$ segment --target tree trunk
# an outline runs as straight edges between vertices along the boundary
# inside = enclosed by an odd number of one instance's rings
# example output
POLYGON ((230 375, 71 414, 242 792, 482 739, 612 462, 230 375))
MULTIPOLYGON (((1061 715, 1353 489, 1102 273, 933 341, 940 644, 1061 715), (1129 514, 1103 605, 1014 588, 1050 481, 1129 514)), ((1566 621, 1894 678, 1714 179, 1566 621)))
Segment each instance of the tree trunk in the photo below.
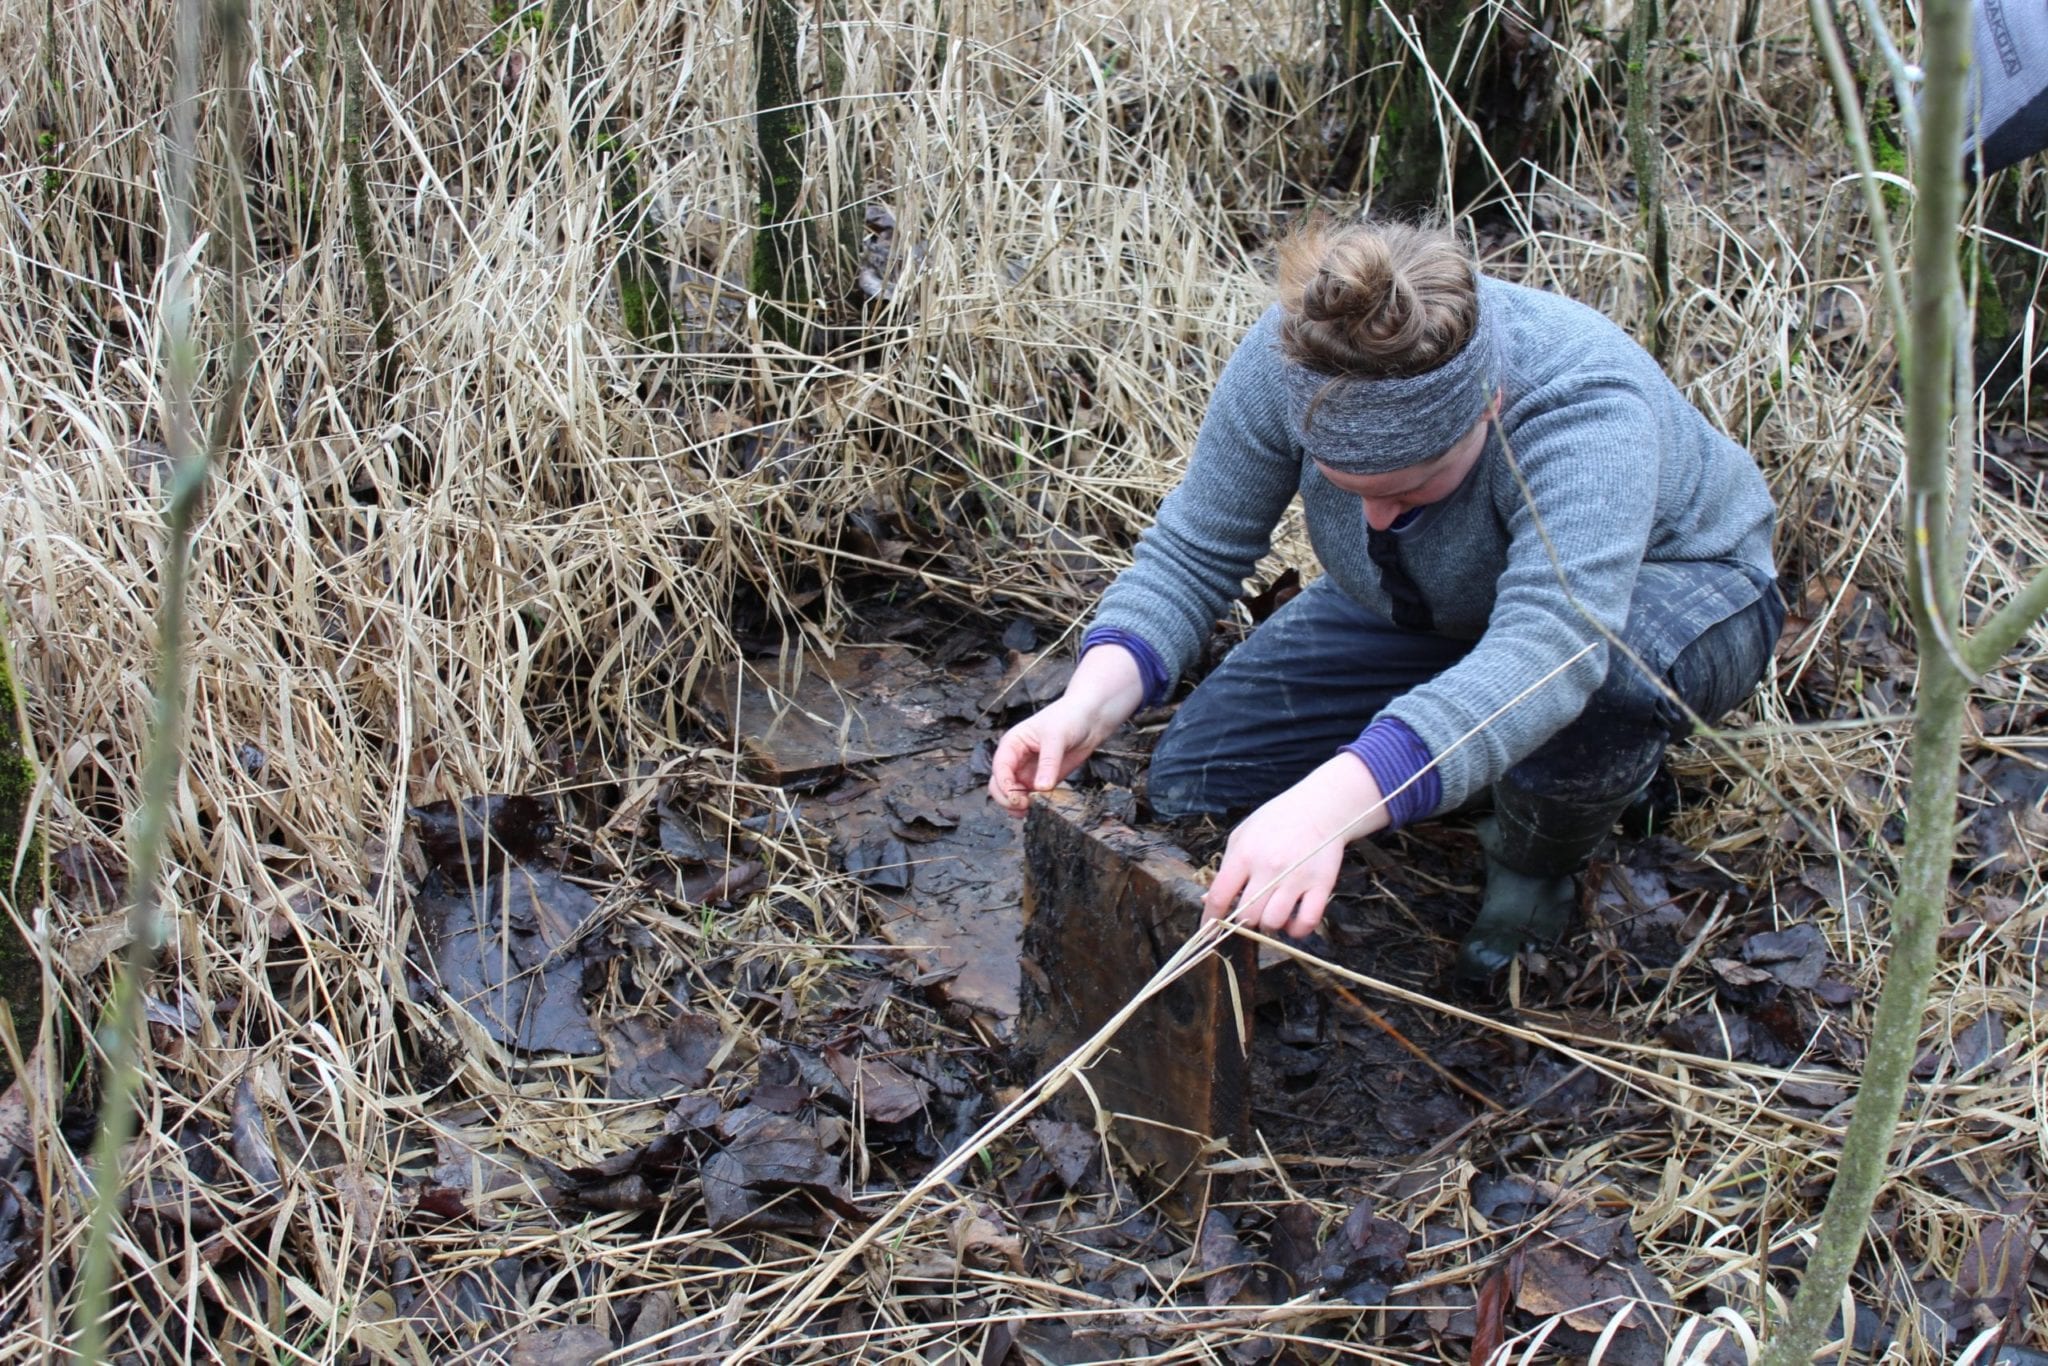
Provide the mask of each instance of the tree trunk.
POLYGON ((749 286, 759 305, 764 331, 795 351, 808 350, 811 296, 809 234, 800 206, 804 187, 807 117, 796 63, 801 17, 794 0, 758 0, 754 18, 757 161, 756 185, 759 219, 750 262, 749 286))
MULTIPOLYGON (((1890 1171, 1889 1159, 1920 1038, 1950 892, 1963 723, 1973 675, 1992 666, 2048 607, 2048 570, 2041 573, 1967 639, 1961 636, 1962 580, 1970 529, 1949 496, 1955 396, 1971 390, 1957 364, 1958 336, 1968 337, 1956 247, 1961 191, 1963 112, 1971 41, 1969 0, 1928 0, 1922 12, 1924 89, 1915 159, 1916 201, 1910 300, 1900 349, 1906 384, 1906 498, 1902 533, 1919 658, 1905 845, 1890 911, 1892 945, 1862 1076, 1812 1253, 1787 1319, 1770 1335, 1762 1366, 1806 1366, 1823 1344, 1868 1231, 1870 1213, 1890 1171)), ((1837 77, 1845 127, 1863 127, 1853 84, 1844 72, 1837 77)), ((1813 18, 1824 47, 1833 46, 1833 22, 1821 0, 1814 0, 1813 18)))
POLYGON ((2035 412, 2048 413, 2048 349, 2035 340, 2031 356, 2024 341, 2029 303, 2048 289, 2048 266, 2038 254, 2018 244, 2048 241, 2048 210, 2036 196, 2030 205, 2022 198, 2023 167, 1998 171, 1987 183, 1984 220, 1989 232, 1968 262, 1975 273, 1975 364, 1983 392, 1992 400, 1994 414, 2013 422, 2026 422, 2031 416, 2024 399, 2031 393, 2035 412))
POLYGON ((1403 17, 1413 25, 1408 67, 1387 106, 1387 126, 1392 135, 1393 159, 1376 197, 1397 212, 1438 207, 1447 178, 1453 186, 1466 132, 1448 110, 1441 109, 1440 83, 1449 86, 1460 37, 1473 8, 1473 0, 1416 0, 1403 17))
POLYGON ((388 283, 369 198, 363 156, 366 79, 357 13, 357 0, 338 0, 336 36, 342 64, 344 88, 342 151, 346 178, 349 219, 362 270, 373 333, 379 401, 388 398, 395 384, 395 347, 388 283))
POLYGON ((1515 188, 1515 166, 1548 161, 1547 139, 1558 107, 1557 64, 1550 37, 1568 22, 1571 0, 1540 0, 1541 28, 1508 11, 1486 14, 1481 0, 1391 0, 1386 9, 1374 0, 1338 0, 1328 67, 1333 85, 1342 87, 1347 130, 1338 143, 1328 178, 1331 185, 1353 194, 1371 188, 1375 209, 1399 215, 1466 206, 1501 189, 1503 176, 1515 188), (1488 36, 1478 52, 1471 46, 1483 32, 1488 36))
MULTIPOLYGON (((32 842, 24 843, 35 780, 34 767, 21 725, 20 698, 4 633, 5 618, 0 616, 0 1001, 11 1017, 14 1033, 25 1054, 34 1047, 41 1025, 42 961, 19 927, 29 909, 21 892, 35 890, 40 884, 40 854, 32 842)), ((4 1050, 0 1050, 0 1087, 12 1081, 12 1068, 4 1050)))
POLYGON ((37 153, 43 168, 41 187, 46 203, 53 199, 62 184, 59 151, 70 121, 59 114, 64 104, 65 89, 57 58, 56 0, 46 0, 43 42, 43 64, 44 90, 37 114, 37 153))
POLYGON ((557 38, 569 35, 567 84, 570 94, 572 144, 579 153, 594 149, 607 187, 607 235, 616 245, 614 276, 619 293, 622 319, 628 333, 641 342, 674 342, 674 310, 668 276, 660 248, 658 226, 642 194, 635 151, 627 144, 627 122, 608 102, 599 113, 602 93, 587 0, 555 0, 549 22, 557 38))
POLYGON ((858 281, 865 230, 865 209, 857 127, 857 107, 849 92, 849 56, 852 46, 852 28, 847 16, 847 0, 823 0, 821 45, 824 94, 830 118, 829 168, 826 184, 832 210, 833 244, 827 275, 829 295, 850 305, 859 303, 858 281))
POLYGON ((1636 0, 1631 19, 1627 68, 1627 143, 1637 189, 1640 248, 1647 264, 1649 303, 1644 339, 1647 349, 1663 364, 1669 352, 1668 306, 1671 294, 1671 266, 1666 215, 1661 193, 1662 148, 1659 73, 1655 57, 1661 17, 1657 0, 1636 0))
POLYGON ((674 313, 654 219, 642 197, 633 153, 624 146, 621 134, 609 131, 603 140, 608 161, 611 231, 618 244, 616 274, 624 322, 630 334, 642 342, 673 342, 675 332, 674 313))

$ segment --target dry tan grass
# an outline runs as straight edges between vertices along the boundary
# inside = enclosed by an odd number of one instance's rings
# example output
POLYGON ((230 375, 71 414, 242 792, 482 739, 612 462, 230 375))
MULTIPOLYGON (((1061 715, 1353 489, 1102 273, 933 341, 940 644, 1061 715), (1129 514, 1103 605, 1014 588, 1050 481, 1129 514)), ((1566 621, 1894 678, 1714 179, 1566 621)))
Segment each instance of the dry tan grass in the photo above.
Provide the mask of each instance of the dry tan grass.
MULTIPOLYGON (((531 26, 490 26, 479 4, 405 2, 366 16, 375 87, 373 205, 400 306, 397 392, 380 404, 339 180, 339 73, 323 29, 291 6, 256 9, 254 371, 245 433, 221 463, 196 548, 190 757, 180 784, 159 1001, 199 1003, 193 1024, 156 1030, 132 1170, 146 1192, 197 1189, 168 1117, 192 1107, 227 1128, 236 1086, 248 1079, 288 1160, 280 1204, 226 1212, 262 1275, 236 1279, 148 1238, 120 1244, 133 1293, 115 1340, 144 1356, 411 1357, 413 1346, 378 1317, 398 1184, 423 1136, 461 1110, 484 1165, 490 1136, 568 1166, 650 1136, 659 1116, 598 1099, 578 1069, 521 1060, 410 994, 405 808, 438 799, 663 774, 694 784, 737 819, 773 802, 688 729, 691 684, 731 655, 734 606, 756 603, 826 649, 843 621, 840 575, 877 569, 857 511, 900 512, 950 537, 905 586, 1072 620, 1180 468, 1222 357, 1265 302, 1259 252, 1318 165, 1310 8, 1123 0, 1021 7, 855 0, 850 126, 873 195, 895 214, 899 272, 871 364, 793 357, 761 344, 741 290, 750 142, 743 5, 596 4, 603 103, 622 118, 688 320, 680 354, 650 354, 619 323, 600 175, 566 152, 571 94, 531 26), (1248 109, 1221 73, 1279 71, 1299 117, 1248 109), (201 1301, 234 1325, 220 1346, 199 1338, 201 1301)), ((168 42, 141 6, 88 0, 57 6, 54 54, 24 5, 1 18, 0 447, 7 465, 1 579, 44 778, 35 813, 51 848, 87 848, 117 867, 148 714, 161 496, 155 170, 168 42), (40 118, 60 140, 38 161, 40 118)), ((1671 73, 1667 192, 1677 264, 1675 373, 1702 408, 1752 443, 1784 506, 1783 559, 1801 579, 1897 590, 1900 560, 1889 522, 1900 440, 1863 213, 1806 47, 1803 6, 1770 4, 1756 49, 1733 49, 1734 2, 1674 5, 1689 60, 1671 73)), ((683 1307, 672 1350, 686 1356, 778 1341, 793 1360, 973 1349, 1003 1316, 1142 1315, 1006 1272, 964 1266, 954 1324, 892 1310, 888 1268, 958 1231, 960 1196, 931 1193, 802 1322, 784 1315, 818 1268, 817 1248, 792 1241, 740 1272, 687 1270, 716 1238, 679 1221, 650 1238, 605 1215, 567 1222, 515 1187, 494 1224, 434 1235, 430 1277, 537 1246, 582 1269, 549 1318, 607 1322, 618 1297, 671 1286, 683 1307), (878 1300, 878 1320, 840 1333, 840 1304, 878 1300)), ((1635 1201, 1646 1259, 1677 1289, 1715 1283, 1754 1317, 1768 1300, 1758 1256, 1803 1234, 1826 1145, 1773 1106, 1769 1074, 1568 1040, 1669 1112, 1669 1134, 1560 1169, 1635 1201)), ((1603 43, 1572 34, 1566 50, 1571 157, 1484 239, 1497 268, 1640 322, 1645 291, 1603 43)), ((1903 778, 1897 717, 1799 727, 1783 703, 1791 658, 1725 753, 1696 745, 1683 770, 1714 793, 1682 830, 1709 851, 1769 836, 1783 797, 1831 829, 1877 829, 1903 778)), ((1991 1082, 1929 1086, 1903 1152, 2039 1159, 2043 1066, 2030 943, 2048 915, 2038 876, 2007 920, 1956 945, 1931 1032, 1991 1007, 2008 1019, 2012 1062, 1991 1082)), ((858 916, 850 892, 789 841, 770 875, 816 914, 806 930, 769 905, 708 919, 625 899, 664 973, 728 952, 794 966, 798 994, 858 916)), ((44 1088, 35 1164, 52 1202, 39 1273, 9 1277, 10 1359, 53 1353, 85 1181, 44 1088)), ((50 952, 53 999, 89 1018, 105 994, 112 908, 74 895, 21 910, 50 952)), ((2000 599, 2042 555, 2040 477, 1982 499, 1972 599, 2000 599)), ((1894 1202, 1906 1245, 1952 1275, 1976 1217, 1923 1182, 1904 1182, 1894 1202)), ((1179 1328, 1152 1314, 1169 1359, 1211 1359, 1235 1342, 1333 1323, 1328 1307, 1179 1328)), ((1875 982, 1882 910, 1827 922, 1837 958, 1875 982)), ((2041 640, 1986 684, 1987 701, 2039 696, 2041 640)), ((225 294, 214 252, 200 271, 202 326, 218 329, 225 294)), ((2048 180, 2037 166, 2021 195, 2036 222, 2048 180)), ((1365 1314, 1346 1353, 1379 1360, 1365 1314)))

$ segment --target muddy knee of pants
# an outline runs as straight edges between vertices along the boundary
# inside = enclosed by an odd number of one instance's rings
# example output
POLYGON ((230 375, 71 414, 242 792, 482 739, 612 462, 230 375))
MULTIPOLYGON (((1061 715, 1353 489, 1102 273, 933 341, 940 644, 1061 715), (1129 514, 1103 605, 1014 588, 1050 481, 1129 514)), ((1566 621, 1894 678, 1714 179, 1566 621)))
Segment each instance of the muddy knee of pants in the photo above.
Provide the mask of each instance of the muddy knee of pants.
POLYGON ((1577 718, 1503 776, 1502 783, 1532 794, 1578 804, 1597 804, 1630 798, 1648 784, 1670 742, 1686 723, 1682 712, 1666 698, 1659 685, 1628 660, 1617 658, 1605 681, 1577 718))
POLYGON ((1217 758, 1214 744, 1206 743, 1197 726, 1183 725, 1177 715, 1152 751, 1144 794, 1155 816, 1170 819, 1198 816, 1222 817, 1258 804, 1244 801, 1244 794, 1263 785, 1265 764, 1217 758))
POLYGON ((1153 813, 1165 818, 1205 816, 1226 820, 1247 814, 1294 784, 1335 752, 1339 739, 1313 726, 1293 726, 1230 688, 1216 688, 1206 694, 1199 690, 1173 719, 1152 752, 1145 792, 1153 813))
MULTIPOLYGON (((1655 596, 1632 610, 1626 648, 1612 649, 1608 673, 1579 716, 1505 775, 1504 782, 1531 793, 1581 805, 1627 799, 1650 781, 1669 743, 1691 732, 1694 713, 1710 723, 1740 704, 1763 676, 1784 617, 1775 590, 1713 622, 1688 640, 1672 638, 1671 626, 1684 624, 1684 613, 1659 613, 1655 596)), ((1684 605, 1685 597, 1666 588, 1664 598, 1684 605)), ((1665 569, 1667 578, 1686 572, 1665 569)))
POLYGON ((1175 819, 1199 815, 1221 815, 1220 810, 1205 804, 1199 778, 1190 773, 1169 771, 1163 773, 1156 763, 1147 774, 1144 792, 1146 800, 1155 816, 1166 819, 1175 819))

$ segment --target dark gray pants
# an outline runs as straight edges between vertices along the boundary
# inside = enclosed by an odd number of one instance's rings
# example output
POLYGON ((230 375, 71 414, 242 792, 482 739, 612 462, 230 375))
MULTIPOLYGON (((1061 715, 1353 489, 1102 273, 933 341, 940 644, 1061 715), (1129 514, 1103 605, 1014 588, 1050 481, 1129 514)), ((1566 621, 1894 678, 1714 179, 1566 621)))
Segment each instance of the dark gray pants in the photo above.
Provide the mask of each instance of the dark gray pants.
MULTIPOLYGON (((1470 642, 1402 629, 1367 612, 1326 577, 1313 583, 1237 646, 1181 707, 1153 753, 1148 789, 1151 806, 1160 816, 1240 814, 1266 802, 1331 757, 1393 699, 1450 668, 1472 647, 1470 642)), ((1709 723, 1740 704, 1763 677, 1785 615, 1776 588, 1742 567, 1718 563, 1644 564, 1621 639, 1656 677, 1616 650, 1606 679, 1577 718, 1507 773, 1508 782, 1536 794, 1586 805, 1631 796, 1649 782, 1669 742, 1688 733, 1691 724, 1663 686, 1709 723)))

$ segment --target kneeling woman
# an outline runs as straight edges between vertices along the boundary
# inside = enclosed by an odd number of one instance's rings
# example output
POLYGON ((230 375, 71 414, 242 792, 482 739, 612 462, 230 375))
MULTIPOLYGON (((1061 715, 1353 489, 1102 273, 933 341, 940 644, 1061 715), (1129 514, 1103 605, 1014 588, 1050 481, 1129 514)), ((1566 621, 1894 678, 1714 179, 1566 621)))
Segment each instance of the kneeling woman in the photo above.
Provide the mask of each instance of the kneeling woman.
POLYGON ((1710 721, 1742 702, 1763 675, 1783 619, 1770 550, 1773 505, 1754 461, 1687 402, 1650 356, 1600 313, 1562 297, 1484 277, 1448 232, 1395 225, 1313 226, 1282 247, 1279 298, 1238 346, 1213 394, 1186 474, 1101 604, 1064 697, 1006 733, 996 754, 990 795, 1012 811, 1071 773, 1140 706, 1163 702, 1270 545, 1274 526, 1297 493, 1323 575, 1255 631, 1183 704, 1153 754, 1148 797, 1158 814, 1239 815, 1207 908, 1298 937, 1315 930, 1335 881, 1344 842, 1458 807, 1492 789, 1492 816, 1480 826, 1489 869, 1481 912, 1460 953, 1463 974, 1481 978, 1505 966, 1523 943, 1558 936, 1569 922, 1575 872, 1647 783, 1690 712, 1710 721))

